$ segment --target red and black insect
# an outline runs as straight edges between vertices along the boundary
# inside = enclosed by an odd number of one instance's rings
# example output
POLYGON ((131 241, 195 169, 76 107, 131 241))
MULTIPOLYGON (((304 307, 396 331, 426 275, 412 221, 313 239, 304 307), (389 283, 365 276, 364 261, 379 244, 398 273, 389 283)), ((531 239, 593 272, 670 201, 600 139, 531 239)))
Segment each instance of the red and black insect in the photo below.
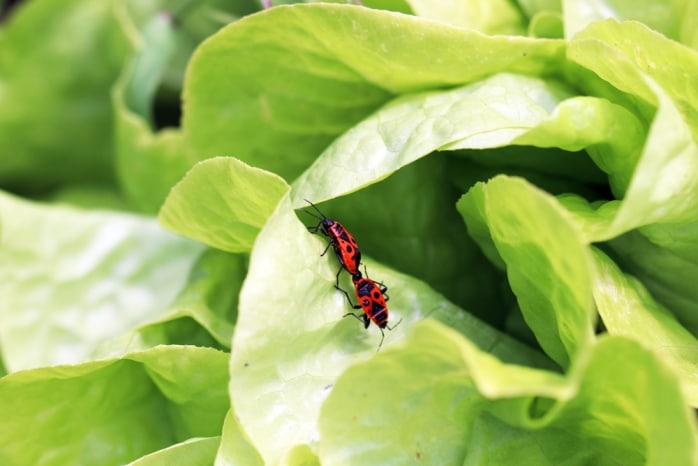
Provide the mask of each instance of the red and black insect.
POLYGON ((313 213, 303 209, 304 212, 320 220, 317 225, 307 229, 312 233, 321 233, 329 238, 329 242, 327 248, 322 252, 321 256, 325 255, 331 245, 341 266, 336 275, 336 287, 339 288, 339 276, 343 268, 351 275, 360 274, 358 269, 361 259, 361 252, 353 236, 338 222, 325 216, 314 204, 306 199, 319 215, 313 213))
POLYGON ((377 351, 381 348, 384 338, 384 329, 393 330, 401 321, 391 327, 388 325, 389 313, 387 305, 389 298, 387 294, 388 288, 381 282, 376 282, 368 277, 368 273, 364 278, 360 272, 352 275, 356 296, 359 304, 353 304, 346 291, 338 287, 336 288, 344 293, 353 309, 363 309, 363 314, 356 314, 352 312, 345 314, 344 317, 353 316, 362 323, 367 330, 371 321, 378 327, 381 332, 381 339, 377 351))

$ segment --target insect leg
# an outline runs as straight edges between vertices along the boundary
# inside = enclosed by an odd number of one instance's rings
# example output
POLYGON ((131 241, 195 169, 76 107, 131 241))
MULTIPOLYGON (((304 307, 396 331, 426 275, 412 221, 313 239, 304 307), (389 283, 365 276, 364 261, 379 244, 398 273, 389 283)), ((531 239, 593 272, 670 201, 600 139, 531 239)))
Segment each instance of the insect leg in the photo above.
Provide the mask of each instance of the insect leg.
POLYGON ((350 298, 348 293, 338 285, 338 280, 335 286, 335 288, 343 293, 347 300, 350 306, 354 309, 361 309, 361 306, 357 304, 353 304, 350 298))
POLYGON ((392 331, 394 329, 401 323, 403 319, 401 317, 400 320, 395 324, 392 327, 388 325, 386 325, 386 329, 387 328, 392 331))
POLYGON ((383 329, 379 327, 379 329, 381 332, 381 338, 380 342, 376 351, 376 353, 381 349, 384 339, 384 333, 383 329))

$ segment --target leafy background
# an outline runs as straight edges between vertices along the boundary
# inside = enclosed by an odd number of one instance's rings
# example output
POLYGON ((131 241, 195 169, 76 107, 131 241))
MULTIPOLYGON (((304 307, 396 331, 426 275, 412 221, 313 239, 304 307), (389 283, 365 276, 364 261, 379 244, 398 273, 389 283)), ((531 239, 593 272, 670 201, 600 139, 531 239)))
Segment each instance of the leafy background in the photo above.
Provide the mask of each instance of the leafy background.
POLYGON ((698 287, 698 48, 697 2, 520 0, 312 2, 199 1, 27 0, 2 4, 0 32, 0 463, 10 465, 122 464, 144 465, 311 464, 563 464, 698 465, 698 287), (388 284, 393 328, 378 354, 379 331, 340 317, 348 311, 343 295, 333 288, 337 265, 322 239, 307 233, 306 198, 351 229, 360 244, 370 277, 388 284))

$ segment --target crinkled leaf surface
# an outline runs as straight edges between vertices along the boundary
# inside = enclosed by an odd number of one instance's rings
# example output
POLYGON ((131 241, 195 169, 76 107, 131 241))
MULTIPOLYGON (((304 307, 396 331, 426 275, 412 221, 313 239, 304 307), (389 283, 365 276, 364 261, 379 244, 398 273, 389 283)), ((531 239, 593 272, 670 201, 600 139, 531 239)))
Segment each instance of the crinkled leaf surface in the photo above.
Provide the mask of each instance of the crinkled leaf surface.
POLYGON ((657 357, 634 342, 618 337, 608 337, 591 346, 588 354, 577 362, 566 377, 546 371, 505 364, 475 346, 461 335, 434 322, 429 321, 415 325, 407 340, 365 362, 354 365, 340 377, 322 409, 320 421, 321 437, 319 450, 323 464, 473 464, 548 464, 552 465, 615 464, 692 464, 697 450, 695 421, 685 405, 675 376, 657 357))
POLYGON ((607 20, 594 23, 571 39, 568 48, 568 57, 573 61, 592 71, 621 91, 631 94, 648 103, 656 105, 655 91, 648 84, 645 75, 653 79, 669 96, 684 117, 694 137, 698 137, 698 91, 694 85, 694 77, 698 72, 698 52, 668 39, 644 25, 635 21, 620 22, 607 20))
POLYGON ((568 91, 552 82, 519 75, 499 74, 477 83, 451 90, 409 95, 394 100, 336 140, 294 184, 294 203, 300 207, 303 198, 322 200, 356 190, 368 183, 388 176, 398 169, 435 150, 478 149, 514 144, 564 148, 573 151, 589 147, 595 160, 604 161, 602 168, 609 171, 617 165, 634 167, 644 133, 643 125, 628 111, 603 99, 589 98, 569 98, 568 91))
POLYGON ((0 251, 0 294, 2 298, 0 334, 6 365, 12 371, 45 365, 85 361, 91 357, 98 344, 161 314, 184 285, 190 268, 202 251, 201 245, 163 231, 154 220, 130 215, 36 204, 0 193, 0 216, 2 220, 2 247, 0 251))
MULTIPOLYGON (((584 149, 597 166, 609 175, 609 182, 612 190, 620 197, 624 195, 635 167, 640 157, 647 130, 642 121, 623 107, 601 98, 585 97, 574 97, 565 100, 559 104, 548 118, 513 141, 516 145, 532 145, 540 147, 555 147, 574 152, 584 149)), ((545 171, 549 167, 540 167, 539 171, 545 171)), ((578 171, 575 175, 581 178, 582 173, 578 171)))
POLYGON ((490 36, 406 15, 349 5, 312 4, 276 7, 248 17, 224 29, 202 45, 193 57, 186 80, 183 126, 194 151, 205 150, 210 156, 228 154, 292 180, 338 135, 355 124, 395 94, 471 82, 502 70, 534 74, 544 73, 561 60, 564 48, 562 41, 490 36), (439 61, 433 60, 433 49, 441 52, 439 61))
POLYGON ((258 232, 273 210, 279 200, 289 189, 284 180, 272 173, 248 165, 232 157, 217 157, 196 164, 172 190, 161 209, 159 216, 160 222, 167 228, 200 241, 213 247, 230 252, 246 252, 250 250, 258 232))
POLYGON ((659 106, 640 160, 626 196, 620 204, 618 211, 606 233, 598 239, 611 237, 634 228, 640 227, 640 234, 632 232, 613 241, 612 246, 622 257, 632 272, 645 282, 649 290, 674 312, 697 336, 698 330, 697 305, 698 291, 694 285, 698 279, 698 239, 693 233, 698 221, 698 146, 695 141, 696 123, 691 123, 691 117, 681 110, 681 104, 671 100, 665 90, 650 79, 645 80, 655 95, 659 106))
MULTIPOLYGON (((284 198, 260 233, 251 256, 249 271, 241 293, 238 319, 233 340, 230 389, 238 418, 266 464, 277 464, 292 448, 305 444, 313 448, 318 436, 316 423, 321 404, 338 376, 352 363, 374 356, 380 339, 379 330, 372 325, 367 331, 354 319, 341 317, 350 310, 343 294, 334 289, 336 262, 333 258, 319 256, 326 244, 309 233, 291 209, 289 198, 284 198)), ((549 362, 539 354, 506 337, 451 304, 418 280, 394 272, 365 257, 369 276, 385 283, 394 291, 389 302, 391 326, 400 323, 391 331, 386 331, 384 349, 400 340, 414 322, 427 315, 447 323, 467 335, 478 345, 506 360, 520 363, 549 366, 549 362)), ((339 285, 349 289, 350 285, 344 276, 339 285)))
POLYGON ((233 255, 209 248, 193 265, 186 282, 172 304, 153 320, 99 345, 97 353, 100 357, 113 357, 163 344, 183 344, 212 347, 229 348, 237 312, 237 304, 239 291, 246 272, 246 259, 240 255, 233 255))
POLYGON ((629 233, 611 241, 610 245, 616 255, 620 255, 626 268, 641 280, 656 299, 669 308, 694 335, 698 335, 698 291, 695 285, 698 278, 698 246, 696 242, 698 225, 693 223, 685 225, 646 227, 639 231, 629 233))
POLYGON ((566 206, 577 215, 581 215, 578 223, 585 232, 587 243, 612 239, 611 245, 627 267, 641 279, 652 293, 687 325, 694 334, 698 334, 697 302, 698 292, 694 284, 698 278, 698 254, 698 244, 694 233, 698 209, 698 149, 685 116, 662 88, 648 77, 643 80, 654 94, 658 107, 639 160, 634 170, 617 164, 617 177, 629 179, 627 191, 622 201, 615 201, 592 208, 578 199, 566 206))
POLYGON ((652 298, 640 281, 622 272, 612 260, 600 251, 594 250, 595 263, 594 296, 597 308, 605 326, 610 334, 632 338, 672 361, 675 365, 684 388, 687 400, 693 406, 698 406, 698 364, 695 359, 698 354, 698 340, 675 319, 677 318, 652 298))
POLYGON ((209 437, 219 434, 229 405, 227 394, 227 354, 211 349, 180 346, 164 346, 129 355, 122 359, 99 360, 72 366, 60 366, 16 372, 0 379, 0 455, 7 464, 123 464, 145 454, 193 437, 209 437))
POLYGON ((698 148, 685 119, 674 103, 660 87, 648 79, 646 84, 654 90, 659 107, 647 138, 640 161, 634 173, 627 193, 611 226, 609 235, 654 223, 685 223, 698 221, 698 148))
POLYGON ((551 358, 565 368, 590 342, 593 336, 594 314, 591 285, 591 258, 586 245, 567 212, 554 198, 535 188, 522 179, 499 176, 484 184, 476 184, 457 204, 469 229, 474 229, 476 239, 484 237, 483 246, 493 255, 492 245, 505 265, 510 284, 525 318, 541 346, 551 358), (490 240, 484 234, 485 230, 489 232, 490 240))

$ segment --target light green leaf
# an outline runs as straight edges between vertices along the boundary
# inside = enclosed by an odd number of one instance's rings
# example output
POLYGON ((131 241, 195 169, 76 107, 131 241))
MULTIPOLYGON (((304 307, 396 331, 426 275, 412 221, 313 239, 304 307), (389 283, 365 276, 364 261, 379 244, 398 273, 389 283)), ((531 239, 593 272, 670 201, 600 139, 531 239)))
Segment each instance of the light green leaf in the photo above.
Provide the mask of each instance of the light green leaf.
POLYGON ((229 349, 237 312, 238 293, 246 272, 246 259, 239 255, 233 255, 212 249, 205 252, 192 267, 187 282, 173 302, 164 312, 153 320, 110 340, 100 343, 96 353, 101 357, 114 357, 164 344, 181 344, 225 348, 229 349))
POLYGON ((3 298, 0 310, 0 338, 7 367, 11 371, 47 365, 81 362, 91 358, 95 349, 102 341, 116 336, 160 315, 184 285, 189 269, 202 251, 201 245, 165 232, 152 220, 130 215, 49 206, 23 201, 5 194, 0 194, 0 215, 3 224, 0 254, 0 294, 3 298))
POLYGON ((555 40, 537 40, 521 37, 489 37, 477 32, 456 28, 411 16, 350 5, 311 4, 276 7, 248 17, 224 29, 202 45, 192 59, 187 78, 183 124, 194 151, 211 155, 229 154, 255 166, 272 171, 290 181, 299 175, 334 138, 361 120, 395 94, 472 82, 500 71, 541 74, 562 60, 564 42, 555 40), (439 61, 434 60, 433 50, 440 50, 439 61))
POLYGON ((476 240, 484 241, 485 250, 491 257, 494 253, 492 245, 500 258, 497 263, 504 262, 512 290, 516 296, 524 317, 542 347, 550 357, 563 367, 567 367, 572 360, 589 345, 593 337, 594 312, 591 285, 591 258, 582 238, 568 214, 554 199, 521 179, 498 176, 485 184, 479 183, 460 199, 457 206, 469 228, 474 231, 476 240), (489 232, 490 240, 484 236, 485 227, 489 232))
POLYGON ((692 464, 698 450, 695 419, 685 405, 675 376, 657 357, 634 342, 617 337, 604 338, 588 348, 588 354, 576 362, 568 376, 503 363, 478 348, 462 336, 431 320, 415 325, 406 341, 368 361, 351 366, 338 380, 321 411, 319 452, 323 464, 496 464, 578 465, 589 464, 692 464))
POLYGON ((490 1, 484 0, 448 1, 436 2, 424 0, 407 0, 411 8, 417 16, 435 20, 452 25, 476 30, 486 34, 513 34, 523 35, 525 29, 520 10, 509 1, 505 0, 498 0, 490 1))
POLYGON ((533 37, 546 38, 564 38, 564 27, 562 15, 559 11, 541 11, 531 18, 528 30, 529 34, 533 37))
POLYGON ((281 463, 282 466, 322 466, 318 458, 309 445, 297 445, 291 449, 281 463))
MULTIPOLYGON (((651 224, 610 239, 608 243, 624 269, 636 276, 656 299, 678 317, 681 323, 694 334, 698 333, 698 290, 695 286, 698 275, 698 270, 695 265, 698 260, 698 246, 696 242, 696 222, 688 223, 651 224)), ((592 243, 613 235, 618 212, 627 200, 604 202, 590 204, 579 196, 562 196, 558 198, 572 216, 586 243, 592 243)), ((631 222, 644 223, 644 219, 640 216, 634 217, 627 215, 631 222)))
MULTIPOLYGON (((640 152, 645 130, 640 121, 624 108, 603 99, 587 97, 571 98, 565 90, 555 84, 524 76, 500 74, 478 83, 451 90, 416 94, 398 98, 336 140, 294 184, 294 204, 300 206, 303 198, 322 200, 350 192, 388 176, 398 169, 436 150, 478 149, 508 145, 534 145, 540 147, 557 147, 570 151, 579 151, 586 148, 599 167, 610 174, 615 188, 621 192, 625 189, 640 152)), ((578 154, 575 170, 568 170, 570 176, 586 176, 578 170, 586 159, 583 154, 578 154)), ((530 165, 530 157, 508 158, 509 165, 530 165)), ((556 165, 554 160, 548 160, 535 168, 548 172, 556 165)), ((572 166, 568 161, 559 161, 560 168, 572 166)))
POLYGON ((698 96, 692 78, 698 74, 698 52, 668 39, 640 23, 631 21, 619 23, 610 19, 594 23, 578 34, 569 43, 567 55, 571 60, 590 70, 618 89, 635 97, 637 108, 649 119, 653 115, 647 112, 647 104, 657 106, 656 91, 645 77, 648 77, 660 87, 674 103, 686 122, 694 138, 698 140, 698 96))
POLYGON ((283 179, 269 172, 250 166, 232 157, 218 157, 197 163, 172 190, 161 209, 158 219, 167 228, 216 248, 230 252, 246 252, 250 250, 260 228, 266 221, 280 199, 289 188, 283 179))
POLYGON ((16 372, 0 379, 0 455, 7 464, 44 464, 48 465, 75 464, 122 464, 152 452, 193 437, 211 437, 219 434, 229 404, 226 392, 228 355, 211 349, 169 346, 129 355, 125 358, 89 362, 74 366, 61 366, 16 372))
POLYGON ((527 17, 532 18, 539 13, 550 12, 561 14, 562 12, 562 0, 520 0, 517 2, 524 13, 527 17))
POLYGON ((681 18, 680 42, 681 42, 694 49, 698 49, 698 28, 696 27, 698 15, 698 3, 692 2, 686 2, 684 8, 681 18))
POLYGON ((251 444, 232 407, 226 416, 223 428, 222 437, 215 461, 215 466, 235 466, 239 465, 252 466, 263 466, 264 464, 259 454, 251 444))
POLYGON ((207 466, 211 465, 215 457, 216 451, 220 442, 220 437, 209 437, 207 438, 201 438, 191 439, 144 456, 128 464, 128 466, 159 466, 163 465, 174 466, 207 466))
MULTIPOLYGON (((249 271, 240 296, 239 314, 232 347, 230 391, 238 418, 266 464, 277 464, 297 445, 314 445, 318 434, 316 422, 322 402, 335 380, 349 365, 374 355, 381 339, 379 330, 372 325, 366 330, 352 318, 342 318, 350 309, 343 294, 334 289, 337 261, 333 258, 321 255, 326 242, 313 236, 292 212, 289 199, 285 197, 260 233, 251 255, 249 271)), ((381 266, 369 257, 363 257, 370 277, 389 286, 390 324, 395 330, 385 332, 384 350, 399 341, 414 322, 428 315, 452 326, 470 337, 475 343, 508 361, 549 366, 549 361, 457 308, 419 281, 381 266)), ((344 275, 339 285, 347 289, 352 288, 344 275)))
POLYGON ((365 185, 386 177, 398 169, 438 149, 486 148, 508 144, 547 118, 559 103, 569 95, 562 87, 534 78, 509 74, 499 74, 478 83, 446 91, 436 91, 405 96, 393 101, 335 141, 294 184, 294 204, 299 206, 303 197, 310 197, 319 201, 354 191, 365 185))
POLYGON ((616 20, 634 20, 642 22, 648 27, 676 41, 682 34, 682 24, 685 20, 687 4, 692 3, 680 0, 676 1, 636 0, 563 0, 563 6, 566 37, 570 38, 588 26, 606 19, 612 18, 616 20))
POLYGON ((621 335, 635 340, 671 361, 675 366, 683 386, 687 400, 694 406, 698 406, 698 364, 695 359, 698 354, 698 341, 689 331, 684 328, 668 310, 656 302, 641 283, 636 279, 623 273, 614 262, 599 250, 594 250, 595 265, 594 296, 597 308, 608 332, 613 335, 621 335))
MULTIPOLYGON (((557 147, 573 153, 584 149, 599 168, 609 175, 609 182, 614 193, 620 198, 625 194, 633 172, 640 156, 647 130, 644 124, 635 116, 625 108, 603 99, 590 97, 573 97, 561 102, 547 119, 512 141, 515 145, 532 145, 540 147, 557 147)), ((540 169, 545 171, 547 166, 540 169)))
POLYGON ((575 194, 564 194, 557 197, 558 201, 566 208, 568 212, 574 219, 575 223, 583 238, 585 243, 590 244, 596 242, 608 235, 609 227, 613 222, 622 203, 620 200, 608 201, 599 201, 590 203, 582 197, 575 194))
POLYGON ((654 223, 698 222, 698 147, 684 118, 665 92, 651 80, 647 79, 647 84, 655 93, 659 106, 644 148, 642 156, 632 178, 630 186, 611 227, 612 231, 623 231, 654 223))
POLYGON ((661 225, 645 227, 638 231, 634 231, 614 239, 609 244, 615 255, 621 257, 625 269, 640 279, 654 297, 678 317, 682 324, 694 334, 698 336, 698 289, 695 284, 698 279, 698 245, 696 241, 698 224, 692 223, 681 225, 661 225))
POLYGON ((680 105, 670 99, 667 92, 647 77, 646 84, 654 92, 659 106, 639 162, 626 195, 605 231, 601 230, 594 240, 613 238, 634 228, 640 228, 640 233, 631 232, 616 239, 611 245, 621 256, 631 272, 641 279, 652 294, 677 315, 684 325, 694 332, 698 332, 698 291, 694 284, 698 277, 698 269, 695 265, 698 247, 693 231, 698 223, 698 146, 695 141, 695 132, 691 132, 685 112, 681 113, 680 105))
POLYGON ((664 90, 649 78, 644 81, 654 94, 659 106, 641 155, 623 200, 590 207, 581 198, 565 205, 576 214, 579 226, 585 233, 587 243, 612 239, 611 246, 631 272, 640 278, 651 293, 674 313, 693 332, 698 332, 698 291, 694 284, 698 277, 698 270, 695 266, 698 248, 694 231, 698 213, 698 148, 682 114, 664 90), (630 231, 639 228, 639 232, 630 231))

